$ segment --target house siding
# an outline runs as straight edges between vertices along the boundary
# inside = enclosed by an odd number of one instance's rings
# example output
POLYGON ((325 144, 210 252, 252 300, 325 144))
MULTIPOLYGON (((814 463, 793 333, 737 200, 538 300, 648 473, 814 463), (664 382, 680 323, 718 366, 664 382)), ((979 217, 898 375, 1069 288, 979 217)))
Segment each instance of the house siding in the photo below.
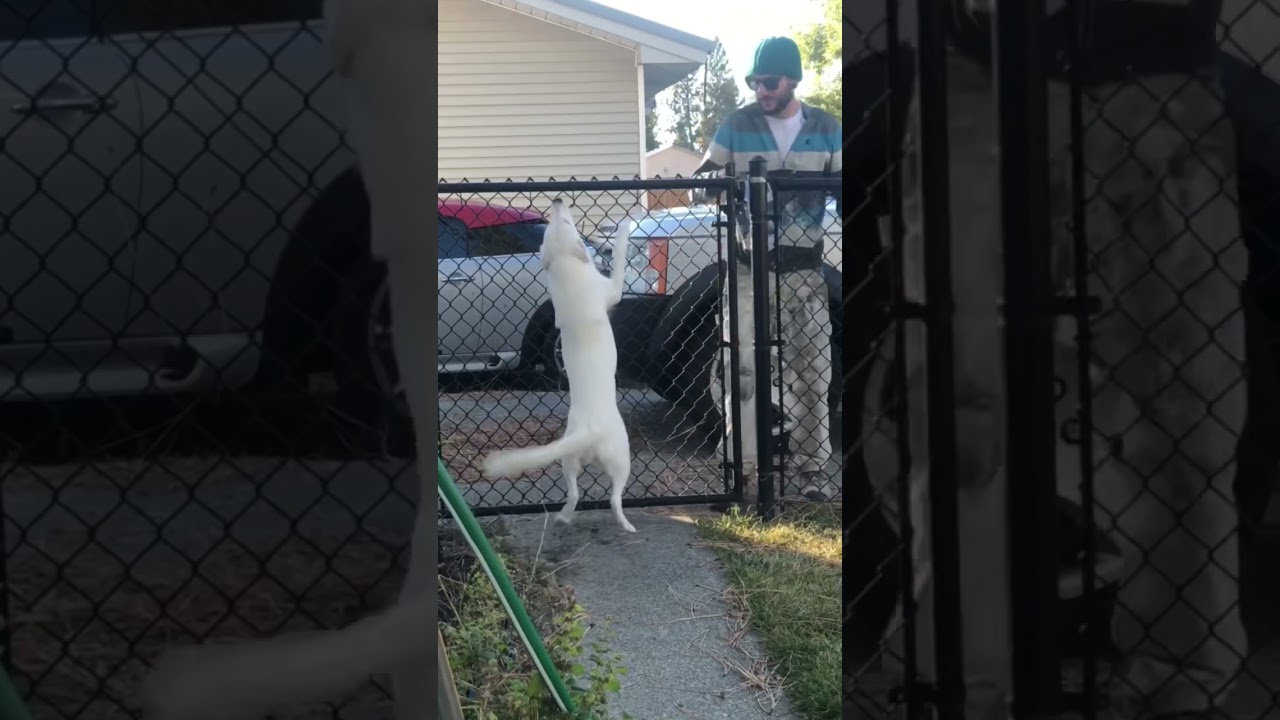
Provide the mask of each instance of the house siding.
MULTIPOLYGON (((438 39, 439 83, 439 175, 445 181, 555 180, 618 177, 630 179, 640 175, 642 142, 640 75, 636 51, 478 0, 439 0, 440 24, 438 39)), ((620 217, 638 202, 632 194, 613 193, 611 197, 571 197, 581 209, 585 233, 606 217, 620 217)), ((549 197, 493 199, 493 201, 545 209, 549 197)))

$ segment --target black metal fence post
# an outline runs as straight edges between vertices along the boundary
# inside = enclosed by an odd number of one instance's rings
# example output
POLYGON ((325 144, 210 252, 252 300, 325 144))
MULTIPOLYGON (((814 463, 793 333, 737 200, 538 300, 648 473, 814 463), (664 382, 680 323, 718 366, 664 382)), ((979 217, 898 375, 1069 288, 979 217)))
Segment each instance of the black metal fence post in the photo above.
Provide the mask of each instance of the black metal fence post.
POLYGON ((1047 31, 1044 3, 1000 0, 995 17, 995 58, 1004 272, 1003 320, 1004 324, 1006 397, 1009 558, 1011 591, 1013 715, 1023 719, 1055 717, 1061 710, 1061 683, 1057 625, 1046 621, 1058 603, 1057 572, 1058 525, 1055 474, 1055 417, 1050 227, 1046 55, 1043 50, 1047 31))
MULTIPOLYGON (((725 194, 727 200, 725 227, 727 231, 726 256, 727 271, 724 276, 727 287, 726 306, 723 310, 728 323, 728 367, 723 369, 727 376, 730 412, 725 414, 725 422, 729 424, 730 435, 728 439, 733 460, 730 468, 733 486, 729 492, 741 498, 744 488, 742 454, 742 427, 740 415, 742 410, 741 379, 741 340, 739 322, 739 304, 737 275, 743 269, 740 265, 739 246, 738 207, 745 199, 745 193, 737 181, 725 194)), ((736 178, 734 163, 729 162, 724 169, 724 177, 736 178)))
POLYGON ((941 3, 923 3, 918 14, 919 99, 918 134, 920 165, 918 173, 922 211, 923 263, 925 293, 927 432, 929 475, 930 531, 934 593, 933 621, 936 691, 934 702, 939 720, 964 720, 966 694, 964 664, 962 588, 957 465, 955 362, 953 323, 955 310, 952 285, 950 176, 946 30, 949 10, 941 3))
MULTIPOLYGON (((1076 331, 1076 405, 1074 413, 1078 426, 1080 487, 1081 530, 1084 537, 1081 602, 1092 608, 1097 600, 1097 551, 1095 518, 1093 420, 1091 311, 1085 299, 1089 296, 1090 257, 1086 231, 1085 143, 1083 69, 1084 64, 1082 27, 1087 9, 1081 0, 1068 0, 1065 9, 1068 19, 1066 39, 1069 68, 1069 121, 1071 217, 1073 268, 1074 315, 1076 331)), ((1081 720, 1096 720, 1099 694, 1097 673, 1098 657, 1090 648, 1085 650, 1081 665, 1080 708, 1081 720)), ((1093 636, 1097 632, 1090 622, 1089 635, 1093 636)))
POLYGON ((758 498, 760 514, 766 518, 772 517, 775 509, 775 484, 773 463, 772 442, 772 359, 774 343, 769 325, 768 304, 768 240, 769 232, 768 189, 765 160, 759 156, 749 162, 749 207, 751 215, 752 246, 753 312, 755 326, 754 345, 757 425, 756 429, 757 439, 756 471, 758 480, 758 498))

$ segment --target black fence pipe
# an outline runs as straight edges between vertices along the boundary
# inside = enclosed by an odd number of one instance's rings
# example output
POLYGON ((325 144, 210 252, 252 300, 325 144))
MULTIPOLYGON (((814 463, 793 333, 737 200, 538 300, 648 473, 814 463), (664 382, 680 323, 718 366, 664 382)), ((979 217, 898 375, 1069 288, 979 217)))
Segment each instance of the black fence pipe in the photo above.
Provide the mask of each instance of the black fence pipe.
MULTIPOLYGON (((1086 215, 1087 189, 1085 185, 1083 57, 1081 31, 1083 24, 1082 0, 1068 0, 1066 10, 1068 18, 1067 47, 1069 81, 1070 177, 1072 203, 1071 214, 1075 306, 1077 386, 1075 414, 1080 432, 1079 452, 1080 494, 1083 513, 1083 534, 1086 539, 1083 557, 1083 592, 1080 602, 1086 607, 1094 607, 1096 592, 1096 546, 1095 539, 1092 401, 1092 346, 1090 310, 1083 301, 1089 294, 1090 262, 1086 231, 1086 215)), ((1097 658, 1094 652, 1085 651, 1082 665, 1082 695, 1081 720, 1095 720, 1098 710, 1094 699, 1098 697, 1097 658)))
MULTIPOLYGON (((729 492, 741 498, 744 488, 742 469, 741 376, 739 305, 737 274, 747 269, 740 265, 739 231, 737 209, 745 197, 741 185, 735 182, 727 197, 726 227, 728 238, 725 244, 727 269, 724 280, 727 285, 727 308, 723 308, 728 324, 729 367, 721 369, 726 375, 730 412, 725 413, 725 423, 731 423, 729 442, 733 459, 730 464, 733 486, 729 492)), ((724 175, 730 178, 735 178, 735 166, 730 162, 725 168, 724 175)))
MULTIPOLYGON (((782 299, 782 273, 774 271, 771 308, 773 332, 770 333, 770 344, 771 359, 777 362, 776 369, 770 366, 771 384, 777 388, 778 412, 767 416, 771 422, 769 429, 770 451, 778 453, 769 467, 776 468, 776 475, 771 473, 771 478, 776 477, 775 493, 785 497, 787 490, 786 466, 789 453, 793 450, 790 439, 785 429, 785 420, 788 411, 784 383, 786 360, 782 351, 783 340, 782 299), (782 442, 776 445, 772 432, 775 427, 782 442)), ((772 181, 769 186, 772 195, 769 216, 774 248, 781 247, 781 211, 784 203, 778 199, 782 196, 772 181)), ((772 410, 772 401, 766 405, 772 410)))
MULTIPOLYGON (((0 553, 0 670, 12 678, 14 670, 12 659, 11 631, 13 618, 11 614, 9 578, 9 551, 6 545, 6 550, 0 553)), ((3 488, 7 487, 7 482, 15 466, 0 454, 0 518, 10 518, 5 505, 3 488)), ((7 437, 5 445, 10 444, 7 437)))
POLYGON ((1050 256, 1049 176, 1046 65, 1046 17, 1044 3, 1021 0, 1000 0, 995 15, 995 66, 999 128, 1004 285, 1002 309, 1005 331, 1007 517, 1011 600, 1013 715, 1023 720, 1056 717, 1061 713, 1061 684, 1057 626, 1044 618, 1058 616, 1057 563, 1058 527, 1055 473, 1055 413, 1050 256))
POLYGON ((928 439, 932 569, 935 600, 933 611, 936 685, 935 706, 939 720, 965 720, 965 692, 960 538, 957 476, 955 470, 957 459, 954 344, 953 331, 954 304, 951 273, 950 180, 947 69, 947 28, 950 21, 949 5, 939 2, 921 2, 917 17, 919 93, 918 134, 920 165, 918 174, 921 199, 925 287, 927 432, 928 439))
MULTIPOLYGON (((716 495, 691 495, 679 497, 659 497, 623 498, 623 508, 672 507, 686 505, 702 505, 741 502, 741 496, 730 494, 718 494, 716 495)), ((558 503, 529 503, 517 505, 493 506, 477 506, 472 508, 473 515, 478 517, 506 515, 557 513, 564 505, 563 501, 558 503)), ((582 500, 575 506, 576 510, 585 511, 610 509, 610 502, 606 500, 582 500)), ((439 515, 442 518, 446 518, 448 514, 441 508, 439 515)))
POLYGON ((835 177, 820 178, 814 177, 806 177, 802 178, 796 177, 779 176, 770 178, 769 183, 775 192, 780 192, 807 190, 841 191, 843 178, 835 177))
POLYGON ((771 386, 773 343, 769 327, 768 308, 768 242, 769 228, 768 181, 766 177, 766 161, 760 156, 749 161, 748 190, 752 243, 753 317, 755 325, 754 346, 757 421, 756 425, 757 445, 756 465, 759 512, 766 519, 773 517, 776 501, 772 446, 772 390, 771 386))
MULTIPOLYGON (((905 219, 903 211, 903 147, 888 147, 887 151, 890 170, 888 186, 889 202, 890 296, 893 306, 893 361, 889 370, 891 387, 895 389, 894 406, 887 409, 896 428, 897 491, 899 544, 898 549, 899 592, 903 619, 903 694, 905 718, 924 717, 925 707, 918 677, 918 631, 916 619, 918 605, 915 590, 915 569, 911 551, 915 531, 909 510, 912 497, 910 482, 912 459, 910 451, 911 421, 908 405, 906 358, 906 331, 908 304, 904 289, 906 271, 903 241, 905 234, 905 219)), ((899 102, 898 94, 904 91, 897 79, 902 77, 899 56, 899 0, 884 0, 886 8, 887 60, 889 70, 888 137, 894 137, 893 129, 901 124, 904 128, 909 118, 896 118, 897 108, 909 106, 909 102, 899 102)), ((850 394, 850 386, 847 382, 843 391, 850 394)), ((849 125, 843 131, 850 134, 849 125)))
POLYGON ((454 182, 438 182, 438 195, 485 193, 564 192, 591 190, 595 191, 658 190, 666 189, 679 190, 704 190, 727 192, 733 187, 734 179, 726 177, 706 177, 708 178, 634 179, 627 180, 615 179, 611 180, 583 179, 563 181, 454 182))

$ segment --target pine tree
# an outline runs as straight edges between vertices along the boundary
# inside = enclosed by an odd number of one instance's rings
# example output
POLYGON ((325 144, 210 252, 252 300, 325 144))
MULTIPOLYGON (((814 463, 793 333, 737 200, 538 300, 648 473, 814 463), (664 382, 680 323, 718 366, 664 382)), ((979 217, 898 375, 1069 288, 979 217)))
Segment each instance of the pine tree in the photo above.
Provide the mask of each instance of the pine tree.
POLYGON ((669 105, 673 120, 669 130, 674 136, 672 144, 696 150, 697 137, 701 111, 699 84, 693 75, 678 82, 672 89, 669 105))
POLYGON ((730 70, 727 56, 718 39, 709 56, 704 77, 702 116, 696 137, 697 145, 694 149, 705 152, 716 132, 726 119, 740 104, 739 89, 736 80, 730 70))
POLYGON ((823 19, 816 24, 798 31, 794 37, 801 50, 806 76, 798 92, 806 103, 827 111, 836 117, 841 119, 842 93, 841 74, 829 72, 842 62, 842 0, 810 0, 824 2, 823 19))
POLYGON ((656 136, 658 119, 656 109, 652 109, 647 111, 645 118, 645 143, 646 151, 651 151, 659 148, 659 143, 656 136))

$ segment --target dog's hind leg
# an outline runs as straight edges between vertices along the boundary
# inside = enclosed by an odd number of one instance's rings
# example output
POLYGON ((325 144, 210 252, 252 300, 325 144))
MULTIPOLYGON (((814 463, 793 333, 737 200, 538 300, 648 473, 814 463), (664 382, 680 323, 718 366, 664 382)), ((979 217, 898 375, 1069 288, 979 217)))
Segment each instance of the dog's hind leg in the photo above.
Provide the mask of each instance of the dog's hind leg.
POLYGON ((557 513, 556 521, 566 524, 571 524, 573 514, 580 496, 579 487, 577 481, 583 467, 580 456, 571 455, 563 458, 561 463, 566 492, 566 501, 562 509, 557 513))
POLYGON ((626 518, 622 508, 622 494, 629 478, 630 470, 629 455, 624 455, 620 458, 616 457, 603 461, 606 472, 611 481, 611 487, 610 504, 615 517, 620 526, 627 532, 633 533, 637 530, 626 518))

